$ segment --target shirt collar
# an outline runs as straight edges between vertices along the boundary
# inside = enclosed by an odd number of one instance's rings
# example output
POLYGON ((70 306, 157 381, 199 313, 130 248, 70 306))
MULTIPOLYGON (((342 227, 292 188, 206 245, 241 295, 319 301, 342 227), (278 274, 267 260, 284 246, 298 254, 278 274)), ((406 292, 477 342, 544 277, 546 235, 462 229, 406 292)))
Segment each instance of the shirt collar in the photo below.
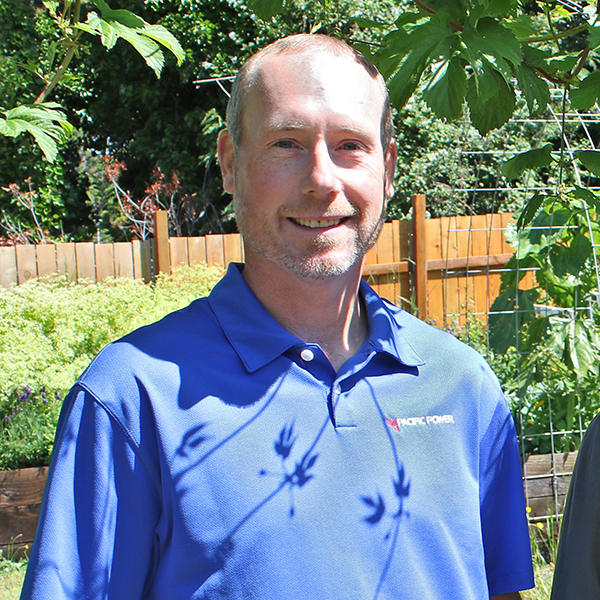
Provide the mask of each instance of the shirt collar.
POLYGON ((426 364, 412 347, 403 334, 404 326, 399 322, 404 311, 400 308, 381 298, 363 279, 360 285, 360 292, 367 311, 369 327, 368 343, 375 351, 387 353, 406 366, 416 367, 426 364))
MULTIPOLYGON (((294 346, 304 345, 303 341, 289 333, 277 322, 256 297, 242 277, 243 264, 231 263, 226 275, 215 287, 208 298, 209 303, 225 334, 249 372, 253 372, 261 368, 294 346)), ((409 366, 419 366, 425 364, 404 337, 395 317, 403 311, 381 299, 366 282, 362 281, 360 288, 367 312, 369 325, 369 337, 367 342, 374 350, 387 353, 403 364, 409 366)))

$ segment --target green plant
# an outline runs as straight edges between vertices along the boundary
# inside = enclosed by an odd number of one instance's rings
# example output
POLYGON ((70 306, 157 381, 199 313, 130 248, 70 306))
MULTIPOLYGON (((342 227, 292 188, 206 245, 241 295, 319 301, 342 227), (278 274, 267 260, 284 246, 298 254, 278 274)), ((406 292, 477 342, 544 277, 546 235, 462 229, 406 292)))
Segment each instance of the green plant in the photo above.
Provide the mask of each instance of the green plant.
POLYGON ((151 25, 130 11, 111 9, 104 0, 62 0, 46 0, 42 3, 53 19, 56 39, 49 46, 47 59, 32 67, 43 80, 45 85, 33 103, 26 103, 0 111, 0 134, 10 137, 15 137, 27 132, 32 135, 48 161, 54 161, 58 152, 58 144, 64 143, 74 131, 60 104, 46 101, 56 86, 67 76, 70 64, 74 57, 84 49, 80 38, 83 33, 99 36, 103 45, 110 50, 120 38, 130 43, 159 77, 164 64, 164 56, 161 46, 167 49, 176 56, 179 64, 184 60, 184 53, 178 41, 170 32, 160 25, 151 25), (84 4, 93 4, 95 9, 88 11, 84 22, 84 4))
POLYGON ((31 280, 23 285, 0 291, 0 419, 0 469, 48 464, 61 400, 93 358, 104 346, 134 329, 157 320, 168 313, 183 307, 198 297, 207 295, 223 273, 222 269, 201 265, 175 268, 172 275, 160 275, 153 285, 127 279, 108 280, 98 284, 74 284, 61 277, 55 277, 45 281, 31 280))

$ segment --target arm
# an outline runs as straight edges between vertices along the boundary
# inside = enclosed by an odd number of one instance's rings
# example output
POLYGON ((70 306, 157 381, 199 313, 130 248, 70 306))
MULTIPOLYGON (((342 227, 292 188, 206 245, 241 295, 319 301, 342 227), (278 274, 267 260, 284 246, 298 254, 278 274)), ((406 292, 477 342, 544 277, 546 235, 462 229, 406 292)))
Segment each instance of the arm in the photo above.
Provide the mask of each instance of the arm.
POLYGON ((136 450, 120 426, 96 401, 94 397, 81 389, 75 388, 65 402, 59 423, 53 457, 37 532, 22 593, 21 600, 40 600, 48 598, 74 600, 85 597, 91 600, 138 599, 144 595, 144 587, 152 567, 152 555, 157 512, 157 492, 155 483, 141 463, 136 450))
POLYGON ((568 492, 560 533, 557 557, 553 581, 552 600, 600 598, 600 479, 597 474, 600 463, 600 416, 597 416, 590 425, 582 441, 568 492))

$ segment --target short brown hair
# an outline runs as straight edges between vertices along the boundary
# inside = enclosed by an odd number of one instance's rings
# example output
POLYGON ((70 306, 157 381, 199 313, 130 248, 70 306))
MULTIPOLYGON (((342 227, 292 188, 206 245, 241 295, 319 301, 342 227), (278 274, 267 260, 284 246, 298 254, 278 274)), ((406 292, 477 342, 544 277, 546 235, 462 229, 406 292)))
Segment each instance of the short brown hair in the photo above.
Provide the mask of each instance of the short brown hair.
POLYGON ((361 53, 343 41, 336 38, 320 34, 298 34, 277 40, 264 48, 248 59, 238 73, 233 85, 230 99, 227 108, 227 127, 235 146, 240 145, 243 127, 243 110, 248 91, 255 84, 257 68, 262 58, 271 54, 296 53, 326 50, 337 56, 345 56, 349 57, 362 66, 372 78, 378 80, 381 84, 384 100, 381 119, 381 142, 385 154, 393 135, 393 122, 389 94, 383 78, 375 66, 361 53))

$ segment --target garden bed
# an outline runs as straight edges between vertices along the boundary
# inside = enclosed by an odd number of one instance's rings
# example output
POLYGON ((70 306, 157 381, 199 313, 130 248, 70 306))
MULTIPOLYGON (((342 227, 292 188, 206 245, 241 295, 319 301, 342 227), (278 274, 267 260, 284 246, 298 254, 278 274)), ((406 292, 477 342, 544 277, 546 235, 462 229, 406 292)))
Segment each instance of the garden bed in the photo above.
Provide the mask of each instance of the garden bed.
POLYGON ((0 471, 0 550, 5 557, 15 558, 26 554, 34 539, 47 475, 48 467, 41 467, 37 468, 28 468, 12 471, 0 471))

